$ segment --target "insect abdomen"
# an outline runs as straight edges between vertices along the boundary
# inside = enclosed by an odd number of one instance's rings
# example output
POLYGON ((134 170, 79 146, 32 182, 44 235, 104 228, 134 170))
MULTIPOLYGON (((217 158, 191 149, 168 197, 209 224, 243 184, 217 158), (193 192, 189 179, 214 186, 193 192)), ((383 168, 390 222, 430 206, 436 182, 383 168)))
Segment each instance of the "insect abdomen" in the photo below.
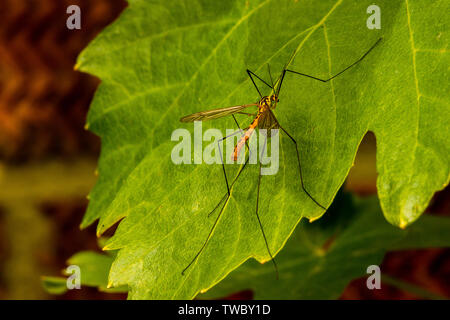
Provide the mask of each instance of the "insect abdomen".
POLYGON ((235 147, 232 158, 235 161, 237 161, 238 156, 240 152, 240 151, 244 145, 248 140, 252 134, 258 124, 258 119, 259 121, 260 114, 258 114, 250 125, 248 129, 238 142, 236 146, 235 147))

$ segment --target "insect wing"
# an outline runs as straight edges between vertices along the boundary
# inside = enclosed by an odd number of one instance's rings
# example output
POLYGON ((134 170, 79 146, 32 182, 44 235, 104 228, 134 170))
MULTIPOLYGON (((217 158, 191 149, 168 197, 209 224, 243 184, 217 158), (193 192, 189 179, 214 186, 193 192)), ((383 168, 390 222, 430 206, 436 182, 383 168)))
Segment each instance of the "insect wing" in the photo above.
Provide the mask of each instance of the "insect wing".
POLYGON ((268 137, 272 136, 271 135, 271 129, 278 129, 279 125, 277 120, 271 111, 267 111, 263 113, 262 113, 259 119, 258 126, 259 129, 266 129, 268 137))
POLYGON ((219 118, 236 113, 248 107, 256 106, 259 104, 247 104, 245 105, 241 105, 222 108, 215 109, 207 111, 198 112, 181 118, 180 121, 183 122, 204 121, 219 118))

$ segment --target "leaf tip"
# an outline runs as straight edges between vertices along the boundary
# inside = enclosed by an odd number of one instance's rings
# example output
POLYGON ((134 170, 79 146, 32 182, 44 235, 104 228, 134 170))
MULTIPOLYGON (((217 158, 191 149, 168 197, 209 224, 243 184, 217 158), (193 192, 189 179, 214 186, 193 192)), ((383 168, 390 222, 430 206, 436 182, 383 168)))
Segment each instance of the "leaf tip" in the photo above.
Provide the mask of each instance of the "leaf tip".
POLYGON ((316 216, 318 217, 309 218, 309 222, 312 223, 320 218, 320 216, 316 216))
POLYGON ((89 223, 83 219, 84 220, 80 223, 79 227, 81 231, 82 230, 86 228, 88 225, 89 227, 89 223))
POLYGON ((408 223, 404 220, 400 220, 399 226, 401 229, 405 229, 407 227, 408 223))

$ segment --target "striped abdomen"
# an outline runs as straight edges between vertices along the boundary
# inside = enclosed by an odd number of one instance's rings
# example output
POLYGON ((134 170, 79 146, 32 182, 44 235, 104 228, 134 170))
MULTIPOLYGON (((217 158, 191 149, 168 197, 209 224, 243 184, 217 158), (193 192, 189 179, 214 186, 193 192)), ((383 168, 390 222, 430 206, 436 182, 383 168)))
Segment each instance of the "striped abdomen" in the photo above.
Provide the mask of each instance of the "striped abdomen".
POLYGON ((258 121, 260 117, 261 113, 258 113, 258 114, 248 128, 245 133, 238 142, 236 146, 233 153, 232 158, 235 161, 237 161, 238 156, 242 148, 251 136, 255 129, 258 125, 258 121))

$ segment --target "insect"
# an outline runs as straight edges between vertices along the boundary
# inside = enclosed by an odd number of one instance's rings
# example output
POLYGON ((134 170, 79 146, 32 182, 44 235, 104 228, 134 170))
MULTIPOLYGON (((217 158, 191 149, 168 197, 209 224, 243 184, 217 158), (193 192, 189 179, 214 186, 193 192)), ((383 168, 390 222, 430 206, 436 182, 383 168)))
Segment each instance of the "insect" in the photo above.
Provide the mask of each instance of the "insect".
MULTIPOLYGON (((246 145, 249 151, 248 141, 256 128, 261 129, 267 129, 267 133, 261 154, 263 154, 269 135, 270 129, 280 129, 291 140, 295 147, 296 151, 299 175, 302 189, 311 200, 318 206, 324 210, 328 209, 318 202, 306 189, 303 180, 302 170, 298 145, 296 141, 277 120, 273 112, 277 105, 282 84, 287 72, 310 78, 325 83, 337 77, 361 61, 378 45, 382 38, 380 38, 357 60, 336 74, 326 79, 324 79, 288 69, 287 68, 296 53, 295 51, 284 67, 274 86, 269 65, 268 70, 271 82, 270 84, 247 68, 247 73, 260 97, 259 101, 255 103, 234 106, 199 112, 180 118, 180 122, 207 121, 231 115, 239 130, 219 140, 218 143, 220 151, 220 142, 239 133, 242 134, 234 149, 232 157, 235 162, 242 148, 246 145), (242 131, 236 119, 235 114, 243 114, 255 117, 249 126, 242 131), (272 90, 270 95, 264 97, 255 82, 255 77, 272 90), (256 114, 248 113, 243 111, 253 107, 257 107, 256 114)), ((227 176, 221 152, 220 152, 221 160, 227 191, 208 216, 215 212, 222 202, 224 203, 204 243, 190 263, 186 266, 182 272, 183 275, 197 259, 205 248, 212 235, 223 212, 228 199, 231 195, 230 190, 230 186, 227 176)), ((258 212, 262 164, 259 161, 259 171, 257 189, 256 209, 255 212, 267 251, 272 261, 278 278, 278 269, 274 258, 271 252, 258 212)), ((238 172, 231 184, 233 186, 248 163, 250 157, 248 157, 238 172)))

